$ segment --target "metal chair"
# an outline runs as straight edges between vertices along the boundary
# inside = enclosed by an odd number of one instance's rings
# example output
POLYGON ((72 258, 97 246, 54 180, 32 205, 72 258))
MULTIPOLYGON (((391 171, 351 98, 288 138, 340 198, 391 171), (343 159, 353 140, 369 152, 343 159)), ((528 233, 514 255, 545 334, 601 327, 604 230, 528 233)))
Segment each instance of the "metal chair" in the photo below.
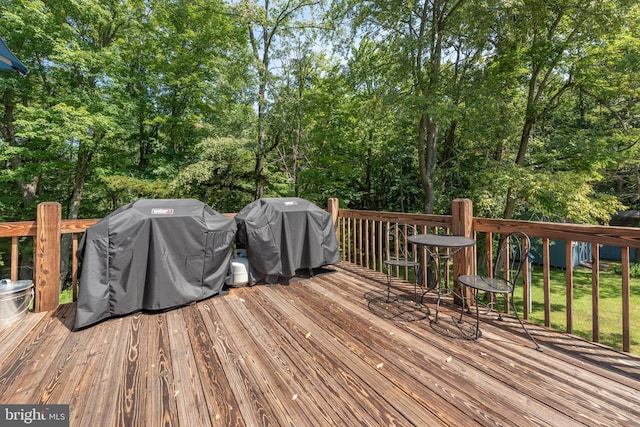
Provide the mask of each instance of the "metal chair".
POLYGON ((420 273, 420 263, 417 259, 413 244, 409 243, 407 239, 409 236, 417 234, 415 227, 411 225, 403 224, 392 224, 387 228, 386 235, 386 258, 384 262, 386 267, 388 283, 387 292, 387 302, 389 302, 392 277, 392 270, 400 268, 413 269, 414 294, 414 298, 417 304, 417 289, 420 273))
MULTIPOLYGON (((524 264, 528 259, 531 244, 528 236, 520 231, 501 236, 493 268, 492 276, 468 275, 459 276, 458 280, 462 285, 475 290, 476 318, 476 333, 475 340, 479 341, 479 291, 485 291, 490 298, 488 313, 495 301, 493 299, 495 294, 499 294, 508 299, 515 315, 527 335, 534 343, 538 351, 544 351, 529 332, 519 315, 515 304, 514 291, 522 272, 524 264)), ((461 322, 465 309, 463 304, 459 322, 461 322)), ((502 321, 502 315, 498 310, 498 319, 502 321)))

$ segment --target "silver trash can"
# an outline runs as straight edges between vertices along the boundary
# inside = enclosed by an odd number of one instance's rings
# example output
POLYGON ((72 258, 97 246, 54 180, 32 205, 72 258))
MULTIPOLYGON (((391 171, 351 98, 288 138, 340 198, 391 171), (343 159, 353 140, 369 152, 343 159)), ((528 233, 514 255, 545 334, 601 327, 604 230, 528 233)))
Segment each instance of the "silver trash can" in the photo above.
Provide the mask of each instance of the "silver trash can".
POLYGON ((0 328, 17 321, 25 316, 33 298, 33 280, 24 280, 12 281, 8 279, 2 279, 0 282, 0 328))

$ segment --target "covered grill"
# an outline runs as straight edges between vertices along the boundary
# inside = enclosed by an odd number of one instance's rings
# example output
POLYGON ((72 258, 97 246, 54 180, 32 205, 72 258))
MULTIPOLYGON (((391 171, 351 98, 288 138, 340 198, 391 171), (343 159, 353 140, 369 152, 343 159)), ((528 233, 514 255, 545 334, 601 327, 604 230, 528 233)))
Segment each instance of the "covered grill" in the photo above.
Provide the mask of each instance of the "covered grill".
POLYGON ((261 198, 247 205, 235 216, 238 229, 237 238, 238 245, 246 249, 250 269, 250 284, 262 280, 273 281, 280 277, 293 277, 299 269, 311 269, 339 262, 340 258, 339 250, 332 219, 330 214, 309 201, 299 198, 261 198))
POLYGON ((236 228, 234 220, 218 213, 207 205, 195 199, 140 200, 121 207, 85 231, 78 250, 78 258, 82 263, 74 329, 82 328, 109 317, 127 314, 142 310, 160 310, 179 306, 210 297, 219 293, 231 277, 230 261, 236 228))

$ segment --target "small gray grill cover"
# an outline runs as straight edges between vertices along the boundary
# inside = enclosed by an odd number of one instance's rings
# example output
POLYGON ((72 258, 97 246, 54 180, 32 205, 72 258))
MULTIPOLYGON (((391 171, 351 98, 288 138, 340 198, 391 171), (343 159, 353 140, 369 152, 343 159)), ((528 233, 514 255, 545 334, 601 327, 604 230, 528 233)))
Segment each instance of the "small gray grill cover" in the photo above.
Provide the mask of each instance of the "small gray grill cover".
POLYGON ((294 277, 297 269, 308 268, 315 268, 339 262, 340 254, 332 219, 330 214, 309 201, 299 198, 261 198, 245 206, 235 217, 238 229, 237 238, 238 244, 246 249, 250 268, 250 280, 252 284, 269 276, 294 277))
POLYGON ((236 231, 235 220, 220 214, 207 205, 195 199, 157 200, 140 200, 121 207, 88 229, 81 240, 77 254, 82 264, 74 329, 86 327, 108 317, 127 314, 142 310, 159 310, 180 306, 216 295, 231 278, 230 257, 236 231))

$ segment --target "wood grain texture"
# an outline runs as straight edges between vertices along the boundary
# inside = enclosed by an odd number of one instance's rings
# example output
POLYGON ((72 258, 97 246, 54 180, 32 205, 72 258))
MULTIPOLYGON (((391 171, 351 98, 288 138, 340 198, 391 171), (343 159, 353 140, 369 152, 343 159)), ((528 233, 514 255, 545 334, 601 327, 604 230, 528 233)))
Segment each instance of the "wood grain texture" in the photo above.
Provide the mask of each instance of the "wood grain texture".
POLYGON ((170 333, 170 355, 174 374, 173 391, 176 402, 180 423, 185 425, 206 427, 211 425, 211 420, 207 411, 207 407, 200 379, 200 368, 196 365, 196 361, 183 314, 183 310, 175 310, 167 313, 167 326, 170 333))
POLYGON ((0 403, 69 404, 72 426, 353 426, 492 426, 639 425, 640 413, 640 358, 536 325, 528 326, 545 351, 537 352, 515 318, 506 315, 503 322, 491 315, 482 316, 480 342, 472 341, 474 320, 467 316, 458 324, 459 308, 444 298, 440 323, 432 324, 435 299, 428 293, 422 306, 413 303, 413 284, 394 280, 392 300, 386 301, 386 276, 347 263, 317 272, 312 278, 299 277, 278 285, 235 288, 220 296, 162 313, 142 313, 111 319, 80 331, 71 332, 76 304, 64 305, 54 312, 30 314, 23 320, 0 331, 0 403))
POLYGON ((152 353, 146 348, 147 342, 145 338, 148 333, 147 327, 148 323, 141 314, 135 314, 131 319, 127 333, 122 375, 116 395, 117 405, 119 409, 116 424, 122 426, 141 425, 144 421, 146 401, 148 395, 146 387, 146 360, 145 355, 152 353))
POLYGON ((34 239, 34 289, 35 293, 34 304, 34 311, 38 312, 43 311, 55 310, 59 306, 60 284, 60 247, 61 237, 60 233, 61 205, 55 202, 44 202, 37 205, 37 214, 38 218, 36 235, 34 239))
POLYGON ((147 334, 147 351, 145 355, 146 373, 147 404, 145 410, 145 425, 167 427, 179 425, 178 413, 174 388, 174 373, 172 364, 170 334, 167 324, 166 313, 160 313, 155 315, 149 315, 147 320, 149 327, 147 334))
MULTIPOLYGON (((4 403, 17 403, 23 401, 31 402, 35 400, 33 395, 38 392, 36 388, 44 372, 48 368, 53 356, 58 353, 64 342, 63 337, 69 333, 69 318, 64 314, 71 312, 71 307, 66 306, 52 312, 47 316, 43 316, 40 322, 27 333, 16 348, 0 348, 0 354, 7 352, 9 356, 0 364, 0 389, 7 398, 0 400, 4 403)), ((13 328, 12 324, 7 328, 13 328)))
POLYGON ((21 221, 23 222, 0 223, 0 237, 9 237, 36 236, 36 221, 21 221))

